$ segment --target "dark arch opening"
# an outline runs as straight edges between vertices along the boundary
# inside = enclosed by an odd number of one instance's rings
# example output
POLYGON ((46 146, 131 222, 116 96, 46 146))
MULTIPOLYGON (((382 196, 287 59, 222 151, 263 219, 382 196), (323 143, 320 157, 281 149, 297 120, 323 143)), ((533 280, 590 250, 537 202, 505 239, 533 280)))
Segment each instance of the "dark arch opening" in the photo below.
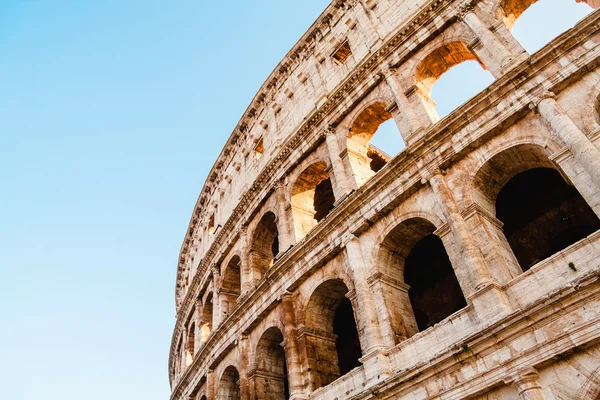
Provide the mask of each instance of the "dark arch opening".
POLYGON ((259 222, 254 233, 251 249, 251 267, 255 279, 259 279, 272 265, 276 256, 279 252, 279 245, 278 232, 275 213, 267 212, 263 216, 259 222))
POLYGON ((416 243, 406 258, 405 263, 405 282, 410 286, 409 295, 419 331, 422 331, 440 322, 460 309, 464 308, 467 304, 444 246, 440 238, 433 234, 428 234, 416 243))
POLYGON ((529 270, 532 266, 597 231, 600 227, 600 221, 576 189, 565 182, 559 172, 551 168, 535 168, 516 174, 502 188, 496 197, 496 216, 504 224, 503 231, 523 271, 529 270))
POLYGON ((227 317, 233 309, 241 292, 241 272, 240 268, 241 262, 240 257, 236 255, 237 256, 233 256, 225 268, 223 275, 221 293, 221 310, 224 316, 227 317))
POLYGON ((379 271, 383 276, 398 282, 404 282, 406 286, 398 285, 384 292, 384 300, 389 312, 389 321, 397 343, 441 321, 466 305, 464 297, 442 241, 433 233, 437 228, 429 221, 419 216, 405 220, 391 230, 380 245, 377 263, 379 271))
POLYGON ((357 327, 351 302, 345 296, 348 291, 347 287, 341 280, 335 279, 322 283, 313 293, 309 301, 306 312, 306 326, 310 328, 304 332, 304 339, 312 351, 308 354, 308 362, 310 370, 311 383, 313 390, 331 383, 354 368, 361 365, 359 360, 362 356, 357 327))
POLYGON ((341 377, 353 369, 361 365, 359 360, 362 355, 357 328, 354 317, 352 305, 349 299, 344 298, 338 307, 335 314, 333 326, 333 333, 337 335, 336 344, 336 348, 338 356, 338 364, 340 371, 341 377))
POLYGON ((262 336, 257 346, 256 355, 255 388, 256 400, 284 400, 289 398, 289 387, 285 354, 282 344, 284 339, 280 329, 273 327, 267 330, 262 336))
POLYGON ((240 398, 239 374, 236 368, 232 366, 227 367, 222 376, 219 385, 218 396, 218 400, 239 400, 240 398))

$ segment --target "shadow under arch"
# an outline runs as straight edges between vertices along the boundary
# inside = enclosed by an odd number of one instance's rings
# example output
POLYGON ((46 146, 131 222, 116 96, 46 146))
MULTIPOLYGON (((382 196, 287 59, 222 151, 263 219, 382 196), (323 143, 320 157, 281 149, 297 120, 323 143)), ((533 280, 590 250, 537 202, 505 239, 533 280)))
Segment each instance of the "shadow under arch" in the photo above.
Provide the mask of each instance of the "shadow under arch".
POLYGON ((259 281, 269 268, 273 265, 275 258, 279 252, 279 235, 276 216, 272 211, 267 211, 260 219, 253 233, 250 248, 250 271, 252 275, 252 280, 259 281))
POLYGON ((285 353, 282 344, 284 340, 281 330, 277 327, 271 327, 264 332, 258 342, 255 353, 255 365, 253 377, 254 378, 255 398, 258 400, 285 400, 289 398, 289 388, 285 353))
POLYGON ((216 398, 219 400, 238 400, 241 398, 240 385, 239 387, 240 377, 238 371, 234 366, 228 366, 223 372, 219 381, 218 390, 216 398))
POLYGON ((384 300, 390 313, 389 318, 397 343, 441 321, 467 305, 452 265, 441 239, 434 234, 436 226, 425 218, 415 217, 404 220, 391 229, 381 242, 377 256, 377 266, 380 273, 389 280, 398 283, 384 290, 384 300))
POLYGON ((327 385, 359 366, 362 355, 358 330, 352 303, 346 296, 349 290, 345 283, 340 279, 331 279, 319 284, 310 296, 305 308, 304 324, 299 339, 305 349, 312 349, 306 356, 310 370, 310 382, 313 391, 327 385))
POLYGON ((235 254, 228 261, 222 273, 220 307, 224 318, 226 318, 232 311, 241 293, 241 260, 239 255, 235 254))
POLYGON ((586 237, 600 228, 600 220, 581 196, 548 158, 547 151, 539 145, 521 144, 506 149, 494 155, 478 170, 473 180, 473 200, 494 215, 503 224, 502 231, 505 238, 520 266, 522 271, 526 271, 534 265, 586 237))

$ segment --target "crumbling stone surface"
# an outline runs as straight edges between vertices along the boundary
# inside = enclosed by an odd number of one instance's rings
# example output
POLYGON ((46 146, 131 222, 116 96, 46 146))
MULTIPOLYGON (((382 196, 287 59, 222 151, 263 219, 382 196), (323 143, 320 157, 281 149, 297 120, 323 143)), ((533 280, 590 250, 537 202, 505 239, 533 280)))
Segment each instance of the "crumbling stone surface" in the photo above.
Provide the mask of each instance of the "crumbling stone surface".
POLYGON ((202 399, 365 399, 600 400, 600 24, 600 14, 594 12, 534 55, 528 54, 510 32, 513 23, 535 0, 487 0, 467 2, 436 0, 339 0, 332 2, 269 76, 235 129, 209 175, 193 213, 178 262, 176 293, 177 318, 168 361, 173 400, 202 399), (477 61, 496 78, 488 88, 440 120, 430 95, 432 86, 447 70, 468 59, 477 61), (393 119, 407 148, 392 158, 370 143, 379 125, 393 119))

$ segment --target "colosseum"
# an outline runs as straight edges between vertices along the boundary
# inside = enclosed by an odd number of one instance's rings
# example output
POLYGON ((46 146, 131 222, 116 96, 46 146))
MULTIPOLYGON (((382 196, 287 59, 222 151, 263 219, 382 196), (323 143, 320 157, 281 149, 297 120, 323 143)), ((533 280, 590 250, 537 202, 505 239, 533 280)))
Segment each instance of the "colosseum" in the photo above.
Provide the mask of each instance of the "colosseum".
POLYGON ((170 349, 169 372, 173 400, 385 399, 596 400, 600 398, 600 15, 600 0, 564 1, 564 6, 590 7, 587 17, 531 55, 512 33, 512 25, 536 0, 335 0, 328 6, 271 73, 247 108, 212 168, 193 211, 177 264, 176 321, 170 349), (441 119, 431 96, 433 84, 451 68, 471 59, 493 75, 492 84, 441 119), (392 157, 370 143, 379 126, 389 120, 397 127, 406 148, 392 157))

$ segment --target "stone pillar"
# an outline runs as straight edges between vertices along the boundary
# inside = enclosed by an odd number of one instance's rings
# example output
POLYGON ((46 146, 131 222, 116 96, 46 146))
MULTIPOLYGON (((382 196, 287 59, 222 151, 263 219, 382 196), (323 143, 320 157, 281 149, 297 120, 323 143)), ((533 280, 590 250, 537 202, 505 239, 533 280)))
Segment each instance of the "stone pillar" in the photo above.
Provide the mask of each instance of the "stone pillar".
POLYGON ((250 289, 251 285, 250 278, 250 249, 248 235, 248 226, 243 226, 240 230, 241 253, 240 266, 241 290, 242 294, 247 293, 250 289))
POLYGON ((417 116, 410 102, 400 84, 397 77, 387 63, 385 63, 381 66, 381 70, 387 84, 390 88, 399 111, 399 117, 396 121, 399 130, 406 144, 408 144, 414 136, 426 126, 432 123, 430 118, 422 121, 417 116))
POLYGON ((202 318, 202 306, 201 301, 197 300, 195 304, 195 313, 194 315, 195 325, 194 340, 195 338, 194 349, 194 357, 198 353, 202 344, 201 338, 202 318))
POLYGON ((473 281, 469 283, 462 281, 461 285, 465 291, 465 296, 469 296, 480 288, 491 283, 492 281, 491 277, 481 251, 475 245, 474 240, 460 212, 452 194, 442 174, 438 169, 428 180, 437 198, 454 238, 459 246, 461 255, 469 269, 469 275, 473 281))
POLYGON ((206 392, 207 400, 216 400, 216 385, 214 372, 211 368, 207 371, 206 392))
POLYGON ((239 347, 240 363, 240 395, 241 400, 250 400, 251 397, 250 392, 250 388, 248 375, 249 365, 249 345, 248 336, 242 335, 238 343, 239 347))
POLYGON ((182 336, 181 348, 180 361, 182 375, 185 371, 187 366, 187 352, 188 354, 187 347, 187 326, 184 326, 182 336))
POLYGON ((293 218, 291 214, 291 204, 287 201, 285 193, 286 189, 284 182, 278 181, 273 185, 278 205, 278 209, 279 217, 278 215, 280 233, 279 231, 279 243, 280 253, 282 253, 289 249, 295 242, 295 231, 293 223, 293 218))
POLYGON ((353 190, 353 186, 348 177, 348 174, 341 159, 339 144, 335 128, 330 124, 326 129, 324 133, 328 150, 331 166, 333 172, 335 183, 334 189, 336 201, 339 201, 348 195, 353 190))
POLYGON ((294 308, 293 297, 291 293, 287 293, 282 296, 282 324, 284 328, 283 334, 284 338, 283 347, 285 352, 286 358, 290 395, 290 400, 303 399, 307 399, 304 390, 304 386, 302 371, 302 364, 300 358, 296 334, 296 324, 294 308))
POLYGON ((360 326, 364 333, 364 346, 363 353, 366 354, 374 350, 384 348, 383 342, 376 310, 371 291, 367 282, 367 277, 364 265, 364 261, 358 238, 350 233, 346 239, 345 246, 357 298, 359 312, 355 313, 361 317, 360 326))
POLYGON ((220 286, 220 275, 219 268, 217 264, 212 264, 211 268, 213 279, 213 314, 212 329, 215 330, 221 322, 220 299, 221 293, 220 286))
POLYGON ((379 272, 378 272, 369 277, 369 284, 373 293, 375 304, 385 305, 382 307, 377 307, 381 330, 386 346, 390 348, 405 339, 419 332, 410 300, 408 292, 410 287, 405 283, 396 280, 379 272))
POLYGON ((600 151, 589 139, 562 110, 556 101, 552 93, 546 93, 537 104, 537 109, 544 122, 552 131, 555 135, 559 137, 573 155, 574 157, 589 175, 596 186, 600 189, 600 151))
POLYGON ((538 371, 534 368, 528 368, 518 372, 512 379, 513 383, 516 387, 521 400, 544 400, 546 399, 543 393, 539 379, 538 371))
POLYGON ((461 214, 454 198, 441 172, 437 169, 429 179, 430 184, 438 199, 455 243, 458 248, 464 269, 455 264, 453 266, 464 295, 473 304, 478 317, 482 320, 490 320, 504 314, 510 310, 509 302, 504 291, 492 278, 482 253, 475 243, 473 236, 461 214))
POLYGON ((483 23, 479 18, 472 10, 472 6, 470 5, 466 7, 462 7, 459 11, 459 17, 471 30, 480 42, 483 47, 497 60, 499 67, 506 67, 513 59, 513 55, 483 23))

